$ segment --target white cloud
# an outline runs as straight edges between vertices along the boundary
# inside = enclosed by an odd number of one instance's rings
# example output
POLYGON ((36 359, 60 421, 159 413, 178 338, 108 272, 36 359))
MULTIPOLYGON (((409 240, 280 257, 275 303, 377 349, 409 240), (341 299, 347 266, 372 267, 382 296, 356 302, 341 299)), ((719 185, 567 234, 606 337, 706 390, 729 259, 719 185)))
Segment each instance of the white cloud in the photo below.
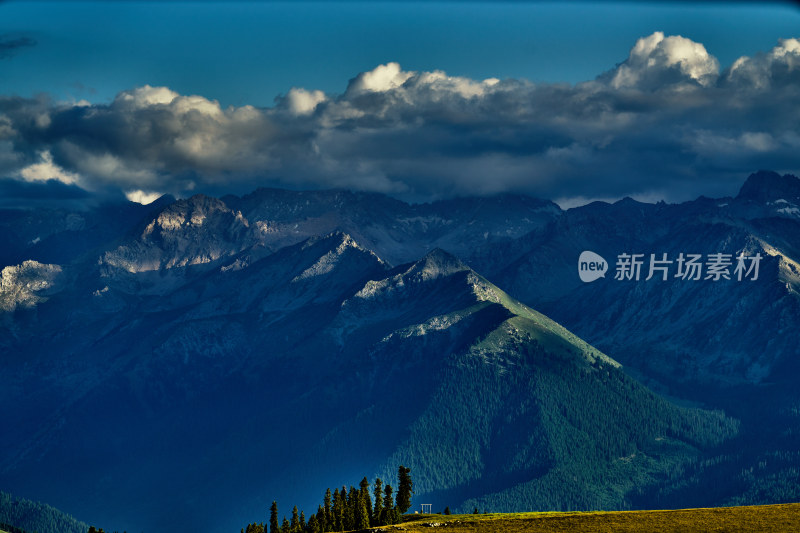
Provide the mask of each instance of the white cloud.
POLYGON ((347 89, 347 94, 356 94, 364 92, 384 92, 402 86, 415 73, 403 71, 398 63, 393 62, 378 66, 370 71, 360 73, 350 83, 347 89))
POLYGON ((783 78, 794 78, 795 83, 800 81, 800 39, 779 39, 779 44, 766 54, 759 54, 753 57, 744 56, 737 59, 727 72, 726 81, 730 85, 746 87, 761 90, 770 88, 775 81, 779 81, 783 78))
MULTIPOLYGON (((133 162, 129 163, 119 156, 106 152, 95 152, 70 141, 65 141, 59 147, 65 159, 70 161, 83 178, 78 184, 86 186, 86 178, 94 178, 101 183, 123 185, 153 185, 157 180, 157 173, 149 168, 136 168, 133 162)), ((77 178, 74 182, 78 182, 77 178)))
POLYGON ((406 71, 397 63, 386 63, 354 77, 340 95, 296 87, 276 99, 274 108, 221 107, 219 102, 197 95, 182 95, 166 87, 146 86, 123 92, 109 105, 54 104, 46 100, 0 99, 0 169, 28 180, 57 179, 95 190, 115 187, 142 200, 154 191, 189 192, 245 191, 262 185, 301 188, 344 187, 393 193, 422 201, 428 197, 514 191, 556 198, 613 198, 662 194, 685 198, 728 188, 734 166, 742 177, 757 168, 800 169, 797 96, 800 85, 800 40, 785 39, 769 52, 738 60, 720 80, 718 61, 698 42, 657 32, 637 41, 622 64, 590 81, 575 85, 536 83, 511 79, 476 80, 439 71, 406 71))
POLYGON ((483 81, 477 81, 462 77, 454 77, 446 75, 443 71, 436 71, 432 72, 425 72, 420 74, 412 80, 413 85, 412 90, 429 90, 435 93, 443 96, 455 94, 463 98, 475 97, 484 95, 487 91, 498 84, 499 80, 495 78, 490 78, 483 81))
POLYGON ((648 36, 640 38, 630 52, 628 59, 616 68, 611 79, 611 85, 615 88, 637 88, 646 90, 661 89, 690 81, 706 88, 714 84, 719 74, 719 64, 716 58, 708 53, 703 45, 681 36, 665 36, 663 32, 656 32, 648 36))
POLYGON ((40 162, 26 166, 20 170, 21 177, 26 181, 30 182, 54 180, 60 181, 66 184, 73 184, 79 181, 79 176, 75 173, 66 170, 54 163, 52 154, 49 150, 45 150, 38 153, 40 162))
POLYGON ((119 94, 115 99, 115 103, 126 104, 138 108, 146 107, 154 105, 165 105, 170 103, 180 95, 166 87, 153 87, 148 84, 130 91, 125 91, 119 94))
POLYGON ((779 45, 772 50, 772 55, 777 58, 787 58, 789 55, 794 61, 793 68, 800 68, 800 64, 797 64, 797 56, 800 55, 800 41, 796 38, 792 38, 788 39, 779 39, 779 45))
POLYGON ((318 105, 326 100, 326 96, 322 91, 318 90, 309 91, 302 88, 293 88, 286 94, 286 100, 289 110, 296 115, 306 115, 312 113, 318 105))
POLYGON ((210 117, 222 118, 223 112, 219 104, 216 100, 212 101, 200 96, 192 95, 194 96, 179 96, 173 99, 169 104, 177 114, 186 114, 194 111, 210 117))
POLYGON ((204 97, 196 95, 184 96, 166 87, 153 87, 148 84, 142 87, 120 93, 115 99, 113 105, 120 107, 131 107, 138 110, 162 106, 167 106, 174 114, 181 115, 194 111, 212 117, 218 117, 223 114, 219 103, 215 100, 210 100, 204 97))
POLYGON ((82 185, 92 188, 115 182, 126 189, 160 189, 163 179, 176 185, 165 187, 176 192, 194 186, 194 178, 177 177, 201 173, 204 182, 219 182, 258 172, 270 165, 274 130, 264 111, 251 106, 221 108, 218 102, 194 95, 184 96, 164 87, 147 86, 119 94, 111 105, 79 108, 84 111, 69 134, 57 142, 59 156, 83 176, 82 185), (80 142, 87 137, 97 139, 92 143, 80 142))
POLYGON ((157 192, 148 192, 141 190, 132 190, 126 192, 125 195, 129 201, 138 203, 144 205, 150 204, 162 196, 162 194, 157 192))

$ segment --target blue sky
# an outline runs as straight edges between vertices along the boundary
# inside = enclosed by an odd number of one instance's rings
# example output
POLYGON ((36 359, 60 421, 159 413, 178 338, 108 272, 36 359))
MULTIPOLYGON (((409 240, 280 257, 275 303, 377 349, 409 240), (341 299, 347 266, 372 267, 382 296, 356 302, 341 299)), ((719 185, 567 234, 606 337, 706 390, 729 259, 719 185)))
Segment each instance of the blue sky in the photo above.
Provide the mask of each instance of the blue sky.
POLYGON ((673 201, 733 194, 749 173, 762 168, 798 173, 800 166, 800 8, 790 3, 494 2, 30 2, 0 1, 0 194, 8 180, 40 185, 47 195, 64 187, 43 186, 50 180, 95 194, 125 194, 132 198, 151 198, 158 194, 243 193, 262 185, 296 188, 339 187, 383 192, 414 201, 458 195, 518 192, 572 202, 623 197, 673 201))
POLYGON ((15 57, 0 64, 3 93, 30 96, 43 91, 61 99, 84 98, 94 102, 109 101, 120 91, 147 84, 167 86, 183 94, 200 94, 225 104, 271 106, 275 97, 296 86, 339 92, 354 75, 393 60, 410 70, 444 70, 450 74, 480 79, 491 77, 574 83, 589 80, 623 60, 635 39, 657 31, 680 35, 702 43, 726 66, 738 57, 774 47, 778 38, 794 36, 800 26, 800 10, 784 4, 715 3, 696 6, 685 3, 646 4, 603 2, 554 3, 546 2, 292 2, 31 2, 10 1, 0 4, 0 34, 30 36, 38 44, 19 50, 15 57))

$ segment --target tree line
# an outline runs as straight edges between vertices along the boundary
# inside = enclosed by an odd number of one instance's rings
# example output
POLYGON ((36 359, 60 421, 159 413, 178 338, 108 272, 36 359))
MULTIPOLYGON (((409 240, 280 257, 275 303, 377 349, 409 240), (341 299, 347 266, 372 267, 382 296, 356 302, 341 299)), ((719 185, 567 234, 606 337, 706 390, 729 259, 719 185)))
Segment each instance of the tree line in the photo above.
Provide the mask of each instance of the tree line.
POLYGON ((49 505, 17 497, 5 492, 0 491, 0 529, 12 533, 28 532, 33 533, 55 532, 62 533, 86 533, 87 525, 49 505))
POLYGON ((400 465, 398 469, 398 483, 396 495, 391 484, 386 484, 378 477, 372 486, 365 476, 359 484, 358 489, 354 486, 335 488, 333 492, 328 488, 316 512, 307 518, 305 512, 294 506, 289 520, 285 515, 280 522, 277 503, 273 500, 270 510, 270 517, 268 523, 252 523, 241 529, 241 533, 320 533, 349 531, 399 523, 401 515, 410 509, 413 490, 413 482, 410 475, 410 469, 400 465))

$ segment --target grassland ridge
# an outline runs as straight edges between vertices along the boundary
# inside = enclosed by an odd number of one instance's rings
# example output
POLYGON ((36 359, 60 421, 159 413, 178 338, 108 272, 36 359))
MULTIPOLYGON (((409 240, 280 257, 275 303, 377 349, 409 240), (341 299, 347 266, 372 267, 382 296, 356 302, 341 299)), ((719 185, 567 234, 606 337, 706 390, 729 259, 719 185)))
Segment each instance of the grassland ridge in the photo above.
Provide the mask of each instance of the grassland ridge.
POLYGON ((409 533, 420 533, 443 529, 450 533, 604 533, 612 531, 616 533, 637 533, 650 532, 673 533, 787 533, 800 531, 800 503, 771 505, 683 509, 674 510, 566 512, 496 513, 485 514, 449 515, 432 514, 407 516, 402 524, 371 529, 364 532, 403 531, 409 533))

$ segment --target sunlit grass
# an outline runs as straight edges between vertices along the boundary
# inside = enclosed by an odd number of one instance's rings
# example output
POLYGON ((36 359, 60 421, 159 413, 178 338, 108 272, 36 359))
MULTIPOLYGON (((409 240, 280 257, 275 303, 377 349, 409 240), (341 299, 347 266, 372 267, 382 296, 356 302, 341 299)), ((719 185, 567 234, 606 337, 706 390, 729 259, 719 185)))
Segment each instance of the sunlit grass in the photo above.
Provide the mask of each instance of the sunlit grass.
POLYGON ((402 524, 380 528, 387 531, 428 532, 441 526, 451 533, 505 533, 540 532, 545 533, 578 532, 582 533, 669 532, 701 533, 708 532, 776 533, 777 532, 800 532, 800 504, 652 511, 507 513, 452 515, 418 515, 406 516, 402 524))

